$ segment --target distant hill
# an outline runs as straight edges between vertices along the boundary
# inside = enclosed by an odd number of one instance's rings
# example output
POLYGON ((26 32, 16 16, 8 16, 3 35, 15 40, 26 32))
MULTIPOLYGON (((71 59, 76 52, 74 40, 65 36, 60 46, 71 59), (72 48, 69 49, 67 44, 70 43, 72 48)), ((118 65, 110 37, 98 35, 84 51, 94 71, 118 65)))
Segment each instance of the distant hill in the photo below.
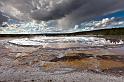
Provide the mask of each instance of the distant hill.
POLYGON ((106 29, 96 30, 83 32, 79 32, 70 34, 68 35, 124 35, 124 28, 113 28, 111 29, 106 29))
POLYGON ((28 37, 33 36, 42 36, 40 35, 47 36, 70 36, 83 35, 124 35, 124 28, 114 28, 110 29, 103 29, 99 30, 87 31, 80 32, 70 33, 65 33, 61 34, 63 33, 59 34, 0 34, 0 37, 12 37, 25 36, 30 36, 28 37))
POLYGON ((2 15, 2 12, 0 12, 0 24, 1 26, 2 22, 6 22, 8 19, 8 17, 2 15))
POLYGON ((68 33, 58 34, 49 34, 51 35, 47 34, 43 34, 45 35, 50 36, 56 36, 61 35, 70 36, 83 35, 124 35, 124 28, 112 28, 110 29, 102 29, 90 31, 85 31, 72 33, 68 33))

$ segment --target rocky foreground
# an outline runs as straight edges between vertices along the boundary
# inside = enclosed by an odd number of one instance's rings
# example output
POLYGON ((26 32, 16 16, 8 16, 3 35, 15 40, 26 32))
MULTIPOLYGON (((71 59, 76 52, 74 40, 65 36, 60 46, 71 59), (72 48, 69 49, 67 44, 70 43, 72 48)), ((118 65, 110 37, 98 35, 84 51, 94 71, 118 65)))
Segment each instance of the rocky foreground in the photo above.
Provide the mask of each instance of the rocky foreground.
POLYGON ((60 37, 55 38, 49 37, 44 37, 46 38, 40 37, 33 37, 27 38, 21 37, 15 38, 17 37, 8 37, 4 38, 4 37, 0 39, 0 82, 124 82, 124 47, 123 38, 118 40, 112 37, 108 39, 101 38, 87 37, 71 37, 71 39, 67 37, 66 38, 60 37), (95 43, 93 44, 91 46, 91 43, 95 43), (85 43, 84 45, 84 41, 86 41, 85 43))

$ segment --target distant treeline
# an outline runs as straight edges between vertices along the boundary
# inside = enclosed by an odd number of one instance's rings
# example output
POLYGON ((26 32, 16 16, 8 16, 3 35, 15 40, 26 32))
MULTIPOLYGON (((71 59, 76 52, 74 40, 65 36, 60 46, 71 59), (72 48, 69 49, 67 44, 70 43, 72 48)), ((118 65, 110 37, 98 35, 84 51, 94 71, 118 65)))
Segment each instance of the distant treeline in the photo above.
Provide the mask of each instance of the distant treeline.
POLYGON ((107 29, 97 30, 84 32, 79 32, 75 34, 82 35, 124 35, 124 28, 115 28, 111 29, 107 29))
POLYGON ((84 32, 69 33, 65 33, 61 34, 63 33, 59 34, 0 34, 0 37, 19 37, 20 36, 24 37, 27 36, 25 37, 39 36, 70 36, 83 35, 124 35, 124 28, 115 28, 111 29, 105 29, 90 31, 84 31, 86 32, 82 31, 84 32))
POLYGON ((73 33, 59 34, 52 34, 55 35, 65 35, 70 36, 83 35, 124 35, 124 28, 113 28, 111 29, 103 29, 90 31, 85 31, 73 33))

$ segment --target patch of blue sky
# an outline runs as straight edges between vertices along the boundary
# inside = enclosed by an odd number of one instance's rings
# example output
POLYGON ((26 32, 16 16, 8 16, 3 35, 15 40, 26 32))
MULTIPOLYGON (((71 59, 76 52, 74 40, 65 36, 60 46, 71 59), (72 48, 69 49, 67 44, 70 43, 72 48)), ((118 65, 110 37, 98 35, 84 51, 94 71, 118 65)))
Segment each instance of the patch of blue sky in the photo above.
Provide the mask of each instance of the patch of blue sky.
POLYGON ((106 16, 104 17, 108 18, 113 17, 118 17, 116 18, 120 17, 118 18, 123 17, 124 17, 124 11, 118 11, 120 12, 113 13, 106 16))
POLYGON ((104 18, 113 18, 111 17, 120 18, 124 18, 124 11, 119 11, 114 13, 113 13, 103 16, 99 16, 94 19, 99 20, 100 20, 104 18))

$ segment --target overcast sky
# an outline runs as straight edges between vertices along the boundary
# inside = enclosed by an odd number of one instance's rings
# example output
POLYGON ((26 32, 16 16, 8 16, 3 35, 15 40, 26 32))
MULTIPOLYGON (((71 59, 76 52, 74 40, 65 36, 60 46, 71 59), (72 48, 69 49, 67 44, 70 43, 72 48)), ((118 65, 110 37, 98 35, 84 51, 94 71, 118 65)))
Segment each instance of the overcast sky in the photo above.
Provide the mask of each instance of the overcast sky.
POLYGON ((72 26, 76 24, 77 23, 90 19, 94 18, 98 16, 102 16, 107 14, 122 10, 124 9, 124 0, 0 0, 0 11, 4 12, 5 13, 9 16, 16 19, 23 20, 35 20, 42 21, 57 20, 59 25, 67 26, 71 25, 72 26))
POLYGON ((4 21, 5 23, 8 19, 5 15, 4 17, 0 11, 0 26, 4 21))

